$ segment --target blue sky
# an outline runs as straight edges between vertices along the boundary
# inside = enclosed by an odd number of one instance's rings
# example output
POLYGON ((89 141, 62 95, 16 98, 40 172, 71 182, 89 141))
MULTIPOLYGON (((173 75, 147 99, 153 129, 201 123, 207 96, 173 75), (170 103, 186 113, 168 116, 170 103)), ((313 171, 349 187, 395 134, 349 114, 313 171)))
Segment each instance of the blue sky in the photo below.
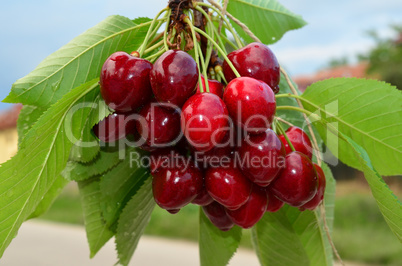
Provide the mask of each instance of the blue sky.
MULTIPOLYGON (((59 1, 49 0, 31 1, 16 0, 12 1, 3 1, 0 11, 0 55, 1 59, 0 70, 0 99, 5 98, 13 82, 29 73, 48 55, 56 50, 73 38, 102 20, 109 15, 118 14, 132 18, 143 16, 152 17, 167 4, 167 0, 146 0, 138 5, 139 1, 127 0, 104 1, 82 0, 59 1)), ((282 65, 286 67, 292 75, 296 75, 312 73, 323 66, 332 58, 346 56, 352 57, 370 48, 373 44, 372 40, 365 35, 366 30, 375 29, 383 36, 390 36, 389 25, 393 23, 402 23, 402 1, 394 0, 340 0, 336 1, 302 0, 284 0, 279 1, 290 10, 301 15, 309 24, 300 30, 288 32, 279 42, 271 47, 274 51, 282 65)), ((8 104, 0 103, 0 109, 9 108, 8 104)))

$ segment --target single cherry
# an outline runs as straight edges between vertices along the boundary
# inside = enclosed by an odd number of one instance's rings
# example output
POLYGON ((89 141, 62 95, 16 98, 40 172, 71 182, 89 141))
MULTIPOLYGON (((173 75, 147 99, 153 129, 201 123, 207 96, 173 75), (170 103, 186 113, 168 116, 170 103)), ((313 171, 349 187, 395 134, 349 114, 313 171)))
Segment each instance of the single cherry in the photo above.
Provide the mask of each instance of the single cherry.
POLYGON ((314 210, 322 201, 324 197, 325 190, 326 184, 325 174, 320 166, 314 163, 314 166, 317 173, 318 179, 318 187, 317 192, 313 198, 309 201, 300 207, 298 208, 301 210, 309 209, 310 210, 314 210))
POLYGON ((149 75, 153 65, 148 61, 128 54, 124 52, 115 52, 106 60, 102 67, 100 77, 100 88, 101 94, 108 106, 118 112, 122 112, 122 113, 135 111, 135 110, 148 102, 152 96, 152 92, 149 75))
POLYGON ((107 143, 116 141, 120 139, 124 138, 129 134, 135 134, 135 120, 131 119, 130 114, 121 114, 113 113, 105 118, 93 127, 93 132, 98 138, 100 140, 107 143))
MULTIPOLYGON (((223 90, 224 92, 223 84, 220 82, 216 80, 208 79, 209 91, 209 92, 214 94, 221 98, 223 97, 223 90)), ((205 79, 203 75, 201 75, 202 82, 203 84, 203 88, 204 92, 207 92, 206 89, 205 79)), ((195 93, 201 93, 200 86, 198 83, 197 88, 197 92, 195 93)))
POLYGON ((150 147, 158 147, 165 146, 171 144, 175 141, 177 142, 180 135, 180 113, 174 109, 170 108, 165 108, 158 103, 153 102, 144 106, 139 113, 141 117, 145 118, 145 121, 138 121, 136 125, 137 130, 141 137, 145 142, 146 145, 150 147))
POLYGON ((279 209, 283 207, 284 203, 276 197, 274 195, 270 190, 269 186, 267 189, 266 187, 266 191, 268 199, 268 205, 266 211, 269 212, 275 212, 279 210, 279 209))
POLYGON ((168 210, 176 210, 185 206, 195 199, 202 189, 203 183, 203 178, 200 169, 191 164, 186 166, 182 164, 183 165, 176 165, 171 168, 163 169, 153 175, 152 189, 155 202, 162 208, 168 210))
POLYGON ((276 103, 275 96, 273 92, 266 83, 247 77, 241 77, 232 80, 227 86, 223 98, 232 119, 247 132, 255 134, 262 133, 271 126, 276 110, 276 103))
POLYGON ((201 94, 197 94, 188 99, 182 108, 181 121, 181 127, 184 134, 189 143, 197 150, 202 151, 207 151, 212 149, 216 144, 221 142, 227 132, 229 124, 228 119, 228 112, 224 102, 217 95, 210 93, 203 93, 201 94))
MULTIPOLYGON (((312 145, 309 136, 300 128, 295 126, 291 126, 286 130, 286 134, 296 151, 298 151, 308 156, 311 161, 312 158, 312 145)), ((286 139, 284 135, 279 136, 285 147, 286 153, 287 154, 291 153, 293 151, 292 150, 286 139)))
POLYGON ((153 93, 158 101, 172 104, 181 107, 189 97, 195 93, 199 75, 196 63, 192 57, 186 52, 178 50, 169 50, 163 54, 156 60, 150 73, 150 80, 153 93))
POLYGON ((226 213, 225 208, 217 202, 213 201, 211 204, 202 207, 205 214, 208 217, 212 224, 213 224, 219 229, 223 231, 227 231, 231 229, 234 225, 233 221, 232 221, 226 213))
POLYGON ((248 135, 243 141, 239 149, 239 155, 243 163, 240 166, 244 175, 246 176, 257 185, 265 187, 269 185, 279 174, 285 167, 285 150, 282 143, 273 130, 270 129, 258 135, 248 135))
POLYGON ((213 199, 224 206, 229 209, 234 210, 239 208, 246 203, 250 196, 252 184, 241 172, 240 170, 231 165, 225 167, 211 168, 208 169, 205 176, 205 181, 207 190, 213 199))
POLYGON ((286 156, 286 167, 276 179, 272 183, 270 187, 273 194, 282 201, 292 206, 297 207, 301 206, 313 198, 317 191, 318 181, 316 172, 314 168, 313 164, 307 156, 297 151, 296 152, 292 152, 286 156))
MULTIPOLYGON (((280 70, 279 64, 273 52, 266 45, 254 42, 238 50, 232 52, 228 54, 228 58, 232 63, 241 76, 251 77, 264 82, 276 93, 279 92, 280 70)), ((225 77, 228 82, 236 78, 234 73, 226 61, 223 64, 223 70, 225 77)))
POLYGON ((243 206, 236 210, 227 210, 226 212, 233 222, 241 227, 246 229, 250 228, 256 224, 262 217, 266 211, 268 203, 267 195, 265 189, 262 188, 256 185, 253 185, 252 191, 248 200, 243 206))

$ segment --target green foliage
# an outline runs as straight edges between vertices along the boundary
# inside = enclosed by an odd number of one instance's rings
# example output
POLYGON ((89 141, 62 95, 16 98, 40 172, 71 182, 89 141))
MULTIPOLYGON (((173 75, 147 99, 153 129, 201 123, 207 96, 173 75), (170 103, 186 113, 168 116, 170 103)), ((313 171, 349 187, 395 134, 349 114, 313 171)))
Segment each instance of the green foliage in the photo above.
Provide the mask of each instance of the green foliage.
MULTIPOLYGON (((265 215, 252 230, 253 244, 259 258, 261 265, 333 265, 332 250, 325 230, 332 231, 332 222, 329 224, 330 228, 326 229, 322 222, 320 210, 300 212, 297 208, 285 206, 275 213, 266 213, 265 215)), ((333 208, 335 200, 335 182, 328 167, 324 163, 323 168, 326 174, 327 184, 325 194, 325 214, 327 220, 333 221, 333 208)))
POLYGON ((123 265, 128 265, 129 262, 138 244, 139 240, 145 229, 145 228, 149 221, 153 209, 155 205, 153 198, 151 187, 151 178, 148 178, 143 185, 127 204, 122 213, 119 220, 115 239, 119 262, 123 265))
POLYGON ((358 169, 362 169, 359 158, 351 148, 338 136, 328 135, 328 125, 332 127, 351 138, 366 150, 370 157, 374 167, 382 175, 395 175, 402 174, 402 169, 399 165, 402 160, 402 140, 401 136, 402 128, 402 110, 401 106, 402 98, 402 93, 388 84, 372 80, 349 78, 338 78, 317 82, 308 87, 302 96, 306 101, 302 102, 306 109, 320 116, 327 124, 315 124, 321 136, 326 142, 326 144, 334 154, 346 164, 358 169))
POLYGON ((242 233, 241 227, 234 226, 231 230, 224 232, 219 229, 211 223, 204 213, 200 207, 199 213, 200 217, 199 246, 201 266, 222 266, 227 265, 230 260, 236 251, 239 245, 242 233))
MULTIPOLYGON (((298 29, 307 24, 299 15, 296 15, 288 10, 277 1, 275 0, 230 0, 227 9, 228 12, 241 21, 265 44, 271 44, 280 40, 285 33, 290 30, 298 29)), ((242 38, 248 42, 254 42, 235 22, 231 21, 236 31, 242 38)))

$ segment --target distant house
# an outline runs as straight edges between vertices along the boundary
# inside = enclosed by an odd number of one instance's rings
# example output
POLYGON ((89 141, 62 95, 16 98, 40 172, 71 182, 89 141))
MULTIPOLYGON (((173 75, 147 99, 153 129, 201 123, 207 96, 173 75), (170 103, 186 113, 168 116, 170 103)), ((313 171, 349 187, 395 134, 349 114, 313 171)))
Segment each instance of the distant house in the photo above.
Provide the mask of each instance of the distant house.
POLYGON ((335 77, 353 77, 362 78, 366 77, 366 71, 368 64, 364 62, 352 66, 346 65, 340 66, 328 69, 321 70, 316 73, 309 75, 297 76, 293 78, 299 88, 299 90, 303 92, 308 86, 315 82, 335 77))
POLYGON ((18 116, 22 107, 20 104, 16 104, 10 109, 6 111, 0 112, 0 163, 7 161, 11 157, 17 152, 18 138, 16 127, 17 123, 18 116))

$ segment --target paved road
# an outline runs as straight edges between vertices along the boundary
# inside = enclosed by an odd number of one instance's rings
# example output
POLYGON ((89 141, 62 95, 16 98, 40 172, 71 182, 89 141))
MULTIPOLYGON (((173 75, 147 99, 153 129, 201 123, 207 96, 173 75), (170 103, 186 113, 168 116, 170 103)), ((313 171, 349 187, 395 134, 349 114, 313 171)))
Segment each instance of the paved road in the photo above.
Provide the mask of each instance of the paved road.
MULTIPOLYGON (((18 235, 11 244, 0 261, 0 266, 109 266, 114 265, 117 260, 114 244, 112 240, 107 243, 94 259, 90 260, 84 227, 57 224, 39 221, 30 221, 23 224, 18 235)), ((199 265, 198 258, 198 247, 196 243, 189 242, 170 240, 153 237, 142 237, 139 243, 139 245, 130 265, 151 266, 157 266, 161 265, 170 266, 188 266, 199 265)), ((246 250, 240 250, 234 257, 229 265, 234 266, 255 266, 259 265, 258 261, 253 252, 246 250)))

